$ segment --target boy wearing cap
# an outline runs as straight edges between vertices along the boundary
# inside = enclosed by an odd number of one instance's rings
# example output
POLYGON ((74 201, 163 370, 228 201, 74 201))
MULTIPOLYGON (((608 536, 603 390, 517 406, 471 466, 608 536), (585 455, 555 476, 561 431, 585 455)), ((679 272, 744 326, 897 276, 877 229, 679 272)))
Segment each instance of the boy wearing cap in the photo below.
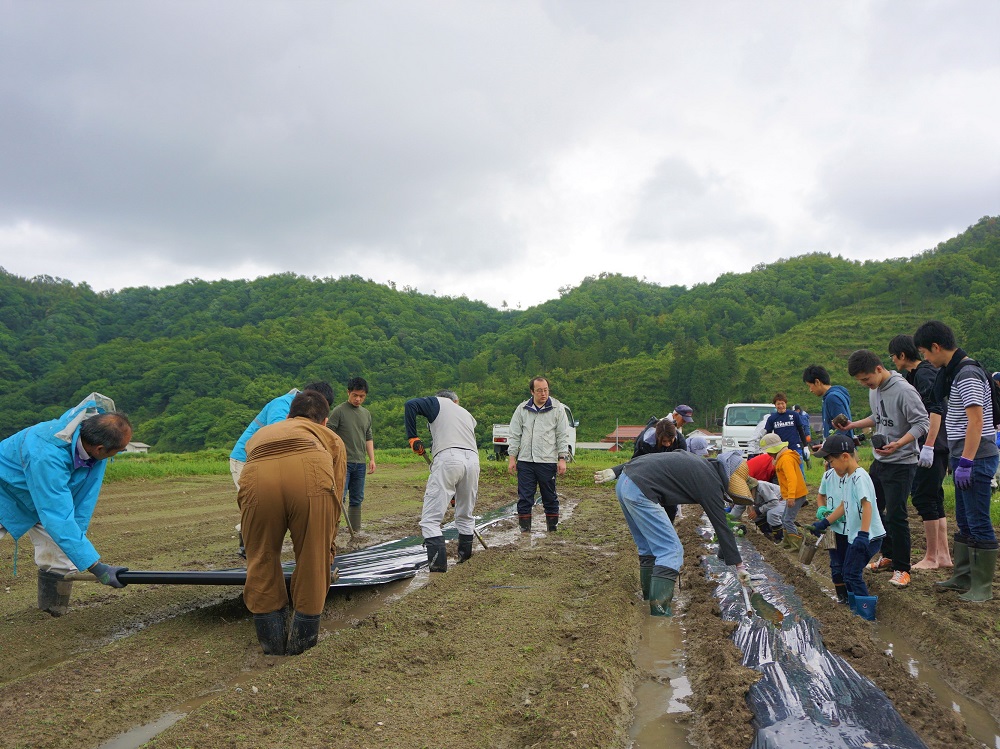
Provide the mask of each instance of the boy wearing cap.
POLYGON ((842 503, 825 518, 814 523, 809 528, 810 532, 818 536, 823 534, 831 525, 844 518, 848 544, 843 567, 843 578, 847 588, 848 598, 854 597, 853 612, 868 620, 875 620, 877 596, 870 596, 862 574, 865 565, 880 550, 885 531, 878 513, 874 509, 875 488, 868 473, 857 462, 853 439, 842 433, 830 437, 816 453, 818 457, 825 457, 841 481, 842 503))
POLYGON ((786 505, 782 520, 784 535, 781 547, 797 553, 801 547, 803 538, 797 531, 795 520, 799 511, 807 500, 807 490, 801 466, 802 459, 798 452, 789 449, 787 442, 781 440, 778 434, 766 434, 759 444, 772 458, 781 493, 786 505))
MULTIPOLYGON (((843 567, 848 546, 844 517, 830 525, 829 531, 833 534, 834 546, 829 549, 831 577, 836 591, 838 602, 846 604, 850 603, 843 577, 843 567)), ((826 518, 843 503, 843 481, 832 467, 825 471, 818 490, 816 520, 822 520, 826 518)))
POLYGON ((683 562, 683 546, 664 508, 685 503, 701 505, 713 526, 719 542, 719 555, 727 565, 735 565, 741 583, 748 584, 750 578, 744 567, 733 533, 727 521, 725 507, 729 501, 752 504, 745 461, 738 451, 723 452, 717 459, 701 459, 686 450, 644 455, 623 464, 594 473, 595 484, 616 480, 616 494, 638 551, 643 598, 649 601, 651 616, 672 616, 671 605, 675 584, 683 562))

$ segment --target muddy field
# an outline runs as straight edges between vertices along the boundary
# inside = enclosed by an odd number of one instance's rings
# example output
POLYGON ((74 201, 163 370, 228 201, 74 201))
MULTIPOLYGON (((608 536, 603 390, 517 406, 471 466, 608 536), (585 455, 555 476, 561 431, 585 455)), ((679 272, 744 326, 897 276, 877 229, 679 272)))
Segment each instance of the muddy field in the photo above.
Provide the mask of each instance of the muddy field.
MULTIPOLYGON (((329 596, 319 646, 294 659, 261 656, 250 618, 234 588, 134 585, 118 592, 95 584, 75 584, 71 613, 57 620, 35 610, 35 571, 27 538, 20 544, 17 576, 12 576, 10 539, 3 541, 0 668, 0 747, 98 747, 122 733, 176 712, 186 715, 149 742, 152 747, 627 747, 634 688, 644 676, 633 664, 647 608, 639 598, 635 551, 610 488, 588 486, 586 470, 572 468, 560 489, 571 512, 556 534, 521 539, 512 521, 492 527, 470 562, 427 580, 426 572, 410 583, 329 596)), ((239 566, 233 525, 239 520, 229 476, 111 485, 105 489, 90 534, 107 561, 137 569, 219 569, 239 566)), ((919 645, 921 660, 941 670, 956 689, 977 699, 1000 718, 1000 601, 965 605, 930 588, 944 573, 923 572, 907 590, 893 590, 884 574, 870 578, 882 624, 904 631, 919 645)), ((740 653, 727 639, 734 625, 723 620, 699 565, 694 513, 688 513, 679 526, 687 551, 677 624, 685 631, 692 743, 705 747, 749 747, 754 735, 744 696, 758 674, 740 666, 740 653)), ((831 601, 823 553, 808 571, 756 534, 750 535, 769 563, 795 585, 809 612, 821 622, 824 642, 883 689, 906 720, 930 747, 978 746, 965 733, 961 718, 891 656, 872 628, 831 601)), ((414 534, 426 473, 422 462, 401 467, 383 466, 367 485, 363 545, 414 534)), ((478 511, 501 507, 515 501, 515 486, 496 464, 485 464, 478 511)), ((920 523, 913 522, 915 548, 923 544, 920 523)), ((344 528, 338 541, 345 550, 351 543, 344 528)))

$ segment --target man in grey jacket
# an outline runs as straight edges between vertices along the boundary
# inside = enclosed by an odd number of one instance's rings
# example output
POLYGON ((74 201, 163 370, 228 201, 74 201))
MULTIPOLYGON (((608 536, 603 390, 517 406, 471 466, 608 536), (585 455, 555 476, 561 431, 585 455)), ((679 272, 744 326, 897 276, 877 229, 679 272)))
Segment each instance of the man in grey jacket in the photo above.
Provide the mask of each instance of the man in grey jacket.
POLYGON ((559 504, 556 492, 556 475, 564 475, 569 454, 569 427, 565 407, 549 395, 549 382, 543 377, 534 377, 528 386, 533 397, 518 405, 511 418, 508 448, 508 472, 518 477, 518 515, 521 532, 528 533, 531 529, 532 510, 536 489, 540 492, 546 517, 547 531, 556 531, 559 517, 559 504))
POLYGON ((909 586, 911 543, 907 512, 907 502, 917 465, 920 449, 918 440, 927 434, 930 424, 929 416, 918 391, 897 372, 883 368, 879 355, 869 350, 864 349, 853 352, 848 361, 848 373, 871 390, 869 396, 871 415, 860 420, 836 425, 841 430, 873 428, 872 446, 875 460, 869 472, 875 487, 877 504, 886 532, 881 551, 882 557, 868 566, 870 571, 894 570, 890 583, 900 588, 909 586))

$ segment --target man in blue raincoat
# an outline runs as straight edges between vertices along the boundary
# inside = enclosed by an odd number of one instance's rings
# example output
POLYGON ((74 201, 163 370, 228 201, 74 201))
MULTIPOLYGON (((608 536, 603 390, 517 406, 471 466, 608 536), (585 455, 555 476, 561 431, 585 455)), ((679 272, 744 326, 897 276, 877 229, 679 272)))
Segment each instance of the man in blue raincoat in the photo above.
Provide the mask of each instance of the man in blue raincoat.
POLYGON ((66 614, 72 583, 63 579, 66 574, 78 570, 90 570, 101 583, 118 588, 125 586, 116 576, 127 568, 112 566, 100 561, 100 556, 86 535, 106 470, 106 460, 125 448, 131 438, 132 428, 126 416, 114 412, 114 403, 106 397, 94 393, 58 418, 29 427, 0 442, 0 538, 9 533, 15 540, 27 533, 35 548, 35 561, 39 569, 38 586, 38 607, 55 616, 66 614))

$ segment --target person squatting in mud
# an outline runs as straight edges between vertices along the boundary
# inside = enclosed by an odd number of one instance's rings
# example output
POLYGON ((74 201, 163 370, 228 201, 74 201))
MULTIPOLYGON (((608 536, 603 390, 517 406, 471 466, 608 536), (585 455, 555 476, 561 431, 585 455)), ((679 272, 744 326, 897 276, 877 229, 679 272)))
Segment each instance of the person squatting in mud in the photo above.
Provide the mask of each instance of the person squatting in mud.
POLYGON ((116 588, 126 587, 117 577, 128 568, 105 564, 87 536, 87 530, 98 500, 108 460, 126 447, 131 438, 131 424, 125 415, 115 412, 114 402, 104 396, 94 393, 56 419, 28 427, 0 442, 0 539, 8 533, 16 540, 27 532, 35 550, 35 562, 38 567, 38 608, 56 617, 67 613, 72 584, 64 576, 77 570, 88 570, 103 584, 116 588))
POLYGON ((406 435, 411 448, 417 454, 426 456, 426 449, 417 435, 417 415, 425 416, 431 433, 433 461, 424 495, 420 527, 427 553, 430 572, 447 572, 447 555, 441 525, 448 507, 454 498, 454 519, 458 534, 458 564, 471 558, 475 526, 473 513, 477 499, 480 470, 479 453, 475 434, 476 420, 468 411, 459 405, 459 398, 454 391, 442 390, 432 397, 410 399, 405 403, 404 416, 406 435))
POLYGON ((294 396, 286 420, 261 427, 247 443, 247 460, 240 476, 238 501, 247 556, 247 570, 243 601, 254 616, 256 632, 265 655, 296 655, 317 644, 319 622, 331 581, 337 527, 346 472, 346 453, 342 439, 326 426, 330 406, 325 397, 315 390, 305 390, 294 396), (295 555, 295 569, 291 577, 290 590, 294 614, 288 627, 288 594, 280 555, 286 532, 290 532, 295 555))
POLYGON ((802 535, 798 532, 795 522, 797 515, 807 500, 807 488, 802 471, 802 458, 799 453, 789 448, 787 443, 775 433, 766 434, 759 444, 773 461, 781 495, 786 502, 782 518, 783 536, 780 547, 797 553, 802 544, 802 535))
POLYGON ((809 527, 809 531, 817 536, 821 535, 837 521, 844 517, 848 544, 843 565, 843 579, 847 589, 848 600, 852 611, 865 619, 875 620, 877 596, 870 596, 863 578, 863 570, 870 559, 880 550, 885 534, 881 519, 875 507, 875 488, 870 476, 859 464, 856 457, 854 440, 844 434, 835 434, 826 440, 815 455, 827 459, 840 480, 836 490, 840 492, 841 504, 822 520, 818 520, 809 527))
POLYGON ((617 497, 638 551, 643 599, 648 600, 652 616, 672 616, 671 603, 677 578, 683 562, 683 547, 665 509, 669 505, 698 504, 704 509, 717 535, 720 556, 727 565, 735 565, 740 584, 749 584, 750 577, 744 565, 726 515, 726 505, 733 501, 745 505, 752 503, 746 462, 738 451, 727 451, 712 459, 704 459, 685 451, 644 455, 623 464, 594 473, 594 481, 599 484, 614 480, 617 497))

